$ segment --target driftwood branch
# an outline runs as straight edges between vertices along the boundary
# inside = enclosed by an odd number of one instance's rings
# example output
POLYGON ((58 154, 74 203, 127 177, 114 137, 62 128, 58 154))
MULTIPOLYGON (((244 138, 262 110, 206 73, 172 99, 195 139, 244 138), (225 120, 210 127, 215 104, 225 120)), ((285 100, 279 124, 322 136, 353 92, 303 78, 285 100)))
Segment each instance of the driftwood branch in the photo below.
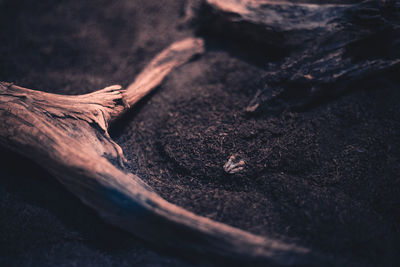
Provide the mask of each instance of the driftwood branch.
POLYGON ((392 71, 398 71, 400 64, 400 13, 396 1, 358 0, 341 1, 331 0, 325 1, 299 0, 276 1, 272 0, 204 0, 201 11, 200 22, 204 32, 235 39, 249 47, 258 46, 270 53, 282 52, 282 59, 270 64, 268 72, 262 80, 264 87, 258 91, 245 110, 250 113, 267 111, 272 112, 288 108, 298 110, 306 109, 314 105, 364 87, 368 87, 368 81, 392 71))
POLYGON ((27 89, 8 83, 0 83, 0 143, 38 163, 49 172, 71 192, 87 205, 97 211, 104 220, 154 244, 171 247, 183 252, 192 252, 237 261, 279 265, 317 265, 321 263, 321 258, 307 249, 268 238, 254 235, 191 213, 166 201, 159 196, 137 176, 126 172, 122 167, 124 159, 122 150, 110 137, 108 133, 109 123, 132 106, 150 91, 161 83, 163 79, 173 68, 183 64, 195 55, 203 52, 203 40, 190 38, 173 44, 155 57, 139 75, 133 83, 125 89, 115 85, 89 94, 72 96, 59 95, 27 89))
MULTIPOLYGON (((239 262, 280 265, 334 265, 329 258, 316 252, 271 238, 254 235, 245 231, 193 214, 164 200, 138 177, 125 171, 123 167, 124 158, 122 150, 108 135, 109 122, 119 117, 153 89, 157 87, 172 69, 183 64, 204 50, 202 40, 190 38, 173 44, 155 57, 127 88, 116 85, 85 95, 69 96, 52 94, 28 89, 7 83, 0 83, 0 143, 40 164, 68 189, 86 204, 96 210, 106 221, 157 245, 171 247, 183 252, 199 253, 239 262)), ((308 1, 236 0, 204 0, 201 19, 206 30, 223 35, 242 36, 244 40, 264 45, 281 47, 288 56, 274 65, 264 77, 266 88, 258 92, 246 110, 253 113, 263 107, 270 107, 292 99, 299 101, 303 93, 307 99, 325 92, 336 94, 342 91, 353 81, 381 73, 399 66, 398 42, 392 42, 394 36, 399 36, 399 16, 386 8, 395 1, 339 1, 333 0, 328 4, 320 5, 308 1), (384 53, 374 53, 376 39, 385 40, 384 53)))
POLYGON ((294 47, 298 45, 303 45, 304 42, 315 37, 319 34, 333 29, 339 23, 338 19, 342 19, 345 12, 352 6, 354 1, 324 1, 324 4, 316 4, 311 1, 303 1, 289 0, 285 1, 265 0, 205 0, 203 3, 201 17, 199 19, 203 21, 203 26, 207 32, 214 32, 236 38, 240 37, 247 42, 254 43, 261 45, 270 45, 284 47, 294 47))

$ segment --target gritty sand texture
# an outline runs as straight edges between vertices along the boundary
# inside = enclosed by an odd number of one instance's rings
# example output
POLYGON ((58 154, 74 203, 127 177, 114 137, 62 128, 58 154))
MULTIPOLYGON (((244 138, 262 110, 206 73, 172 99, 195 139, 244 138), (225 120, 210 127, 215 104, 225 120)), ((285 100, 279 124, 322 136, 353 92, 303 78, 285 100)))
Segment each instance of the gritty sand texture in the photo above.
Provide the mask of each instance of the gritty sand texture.
MULTIPOLYGON (((251 117, 243 111, 260 86, 269 58, 257 59, 237 46, 209 37, 206 54, 174 71, 159 88, 113 126, 111 135, 123 149, 129 162, 127 168, 141 177, 167 200, 196 213, 255 233, 267 235, 313 248, 366 265, 387 266, 399 264, 400 236, 400 139, 399 78, 394 73, 368 86, 301 112, 284 111, 278 114, 261 113, 251 117), (223 166, 231 155, 239 155, 246 163, 244 170, 232 175, 225 174, 223 166)), ((64 1, 2 0, 0 4, 0 80, 12 82, 25 87, 66 94, 86 93, 117 83, 126 86, 154 55, 174 41, 193 35, 193 30, 182 26, 186 1, 64 1)), ((170 252, 147 245, 124 232, 107 225, 37 166, 2 148, 0 191, 0 265, 5 266, 164 266, 188 266, 198 263, 201 259, 185 258, 177 252, 170 252)))

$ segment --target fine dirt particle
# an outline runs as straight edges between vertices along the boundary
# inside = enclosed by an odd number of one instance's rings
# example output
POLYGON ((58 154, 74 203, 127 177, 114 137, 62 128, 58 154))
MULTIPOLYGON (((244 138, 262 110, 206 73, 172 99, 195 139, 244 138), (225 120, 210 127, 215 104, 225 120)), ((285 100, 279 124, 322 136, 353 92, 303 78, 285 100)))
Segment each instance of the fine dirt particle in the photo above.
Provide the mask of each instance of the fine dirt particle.
MULTIPOLYGON (((264 86, 260 82, 268 62, 256 64, 247 57, 245 52, 226 48, 217 40, 207 39, 207 51, 201 58, 175 70, 159 88, 113 126, 112 135, 124 150, 130 171, 139 175, 165 199, 196 213, 252 232, 294 242, 369 265, 394 265, 399 262, 400 140, 399 80, 396 75, 388 76, 350 94, 317 106, 305 112, 262 113, 251 117, 245 111, 258 89, 264 86), (242 171, 228 175, 222 168, 232 154, 241 155, 247 164, 242 171)), ((0 5, 0 80, 31 88, 66 94, 86 93, 116 83, 127 85, 154 55, 174 41, 193 34, 190 30, 180 26, 184 1, 44 1, 25 0, 21 2, 2 0, 0 5)), ((42 218, 24 227, 0 227, 0 250, 8 252, 8 263, 43 265, 45 261, 56 264, 71 262, 68 255, 79 265, 97 265, 99 256, 106 265, 156 264, 177 266, 187 264, 153 252, 136 241, 127 240, 125 234, 102 224, 95 214, 84 216, 88 211, 78 202, 70 203, 74 198, 57 185, 40 178, 47 175, 28 165, 29 173, 6 173, 0 180, 1 225, 20 225, 19 221, 32 221, 39 213, 42 218), (47 227, 54 238, 48 241, 40 222, 47 227), (34 183, 26 177, 23 184, 17 180, 31 172, 34 183), (72 218, 76 211, 87 220, 72 218), (39 256, 50 250, 45 259, 39 256), (56 192, 46 196, 46 190, 56 192), (60 212, 69 208, 74 212, 60 212), (16 217, 15 210, 23 210, 16 217)))

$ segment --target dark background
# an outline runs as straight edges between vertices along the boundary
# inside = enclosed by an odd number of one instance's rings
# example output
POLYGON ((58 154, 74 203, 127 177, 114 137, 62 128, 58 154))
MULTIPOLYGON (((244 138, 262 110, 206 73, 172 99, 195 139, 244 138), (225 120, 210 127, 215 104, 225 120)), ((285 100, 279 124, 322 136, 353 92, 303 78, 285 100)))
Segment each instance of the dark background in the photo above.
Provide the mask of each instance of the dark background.
MULTIPOLYGON (((141 177, 166 199, 201 215, 259 234, 267 235, 306 246, 361 265, 394 266, 399 265, 400 179, 400 123, 398 77, 394 71, 338 98, 331 99, 302 112, 285 111, 275 114, 263 113, 250 117, 243 111, 262 84, 262 76, 272 61, 277 62, 283 57, 265 51, 261 57, 248 44, 207 36, 207 53, 200 58, 174 71, 158 89, 112 127, 111 135, 123 149, 129 162, 128 169, 141 177), (225 174, 222 167, 232 153, 239 155, 246 160, 246 170, 234 175, 225 174)), ((29 88, 64 94, 78 94, 97 90, 112 84, 128 85, 151 58, 172 42, 194 34, 192 28, 183 26, 186 1, 66 1, 0 0, 0 79, 29 88)), ((69 265, 86 266, 158 266, 184 266, 198 263, 200 259, 148 245, 102 222, 96 214, 84 206, 38 166, 5 149, 1 149, 0 210, 0 266, 26 266, 69 265)))

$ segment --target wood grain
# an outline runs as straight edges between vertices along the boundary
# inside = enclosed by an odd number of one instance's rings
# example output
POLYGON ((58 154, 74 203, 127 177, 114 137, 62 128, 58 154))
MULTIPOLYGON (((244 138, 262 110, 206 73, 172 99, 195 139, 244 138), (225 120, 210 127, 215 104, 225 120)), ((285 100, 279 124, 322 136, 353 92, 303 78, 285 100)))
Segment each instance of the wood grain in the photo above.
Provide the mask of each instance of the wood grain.
POLYGON ((4 82, 0 83, 0 144, 38 163, 84 203, 98 212, 104 220, 156 245, 170 247, 181 253, 192 253, 205 255, 227 261, 257 264, 290 265, 318 265, 328 259, 305 248, 266 237, 257 236, 242 230, 198 216, 166 201, 159 196, 137 176, 126 172, 123 166, 125 161, 122 150, 109 136, 108 129, 110 122, 122 114, 149 92, 160 84, 164 78, 172 69, 185 63, 195 55, 202 53, 204 49, 203 40, 190 38, 171 45, 152 60, 131 85, 124 89, 120 86, 114 85, 89 94, 72 96, 54 94, 28 89, 4 82))
POLYGON ((246 45, 248 50, 259 47, 259 53, 276 54, 283 55, 275 62, 269 62, 268 69, 263 79, 265 87, 259 89, 246 109, 248 113, 267 113, 280 112, 286 109, 301 111, 351 92, 371 78, 398 71, 400 64, 399 44, 400 28, 400 13, 395 1, 360 0, 356 1, 298 1, 292 0, 284 1, 262 0, 204 0, 202 10, 202 15, 199 19, 204 31, 246 45))

